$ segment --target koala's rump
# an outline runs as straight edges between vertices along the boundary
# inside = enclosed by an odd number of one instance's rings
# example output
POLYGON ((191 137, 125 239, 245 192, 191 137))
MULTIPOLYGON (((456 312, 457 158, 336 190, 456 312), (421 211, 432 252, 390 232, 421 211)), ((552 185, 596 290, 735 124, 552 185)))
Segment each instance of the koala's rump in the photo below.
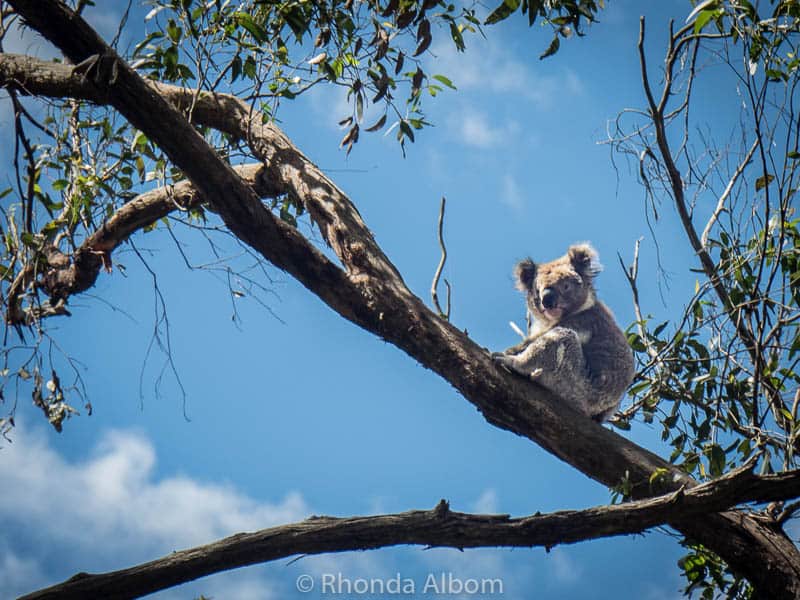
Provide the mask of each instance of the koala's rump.
POLYGON ((634 370, 632 354, 624 334, 619 328, 610 312, 599 300, 594 306, 577 314, 571 315, 562 321, 558 326, 574 330, 582 343, 588 373, 597 392, 619 399, 632 379, 634 370))

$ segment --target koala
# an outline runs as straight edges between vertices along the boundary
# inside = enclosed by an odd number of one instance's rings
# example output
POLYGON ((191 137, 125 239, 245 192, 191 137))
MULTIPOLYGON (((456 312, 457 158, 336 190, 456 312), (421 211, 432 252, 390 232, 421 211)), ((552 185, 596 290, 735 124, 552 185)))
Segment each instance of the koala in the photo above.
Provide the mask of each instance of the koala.
POLYGON ((633 355, 625 337, 607 307, 597 299, 593 280, 601 269, 597 253, 591 245, 583 243, 570 246, 566 254, 554 261, 537 265, 529 258, 516 265, 514 272, 517 288, 526 294, 528 311, 528 335, 522 343, 491 356, 497 363, 542 385, 581 412, 599 422, 603 422, 613 415, 634 375, 633 355))

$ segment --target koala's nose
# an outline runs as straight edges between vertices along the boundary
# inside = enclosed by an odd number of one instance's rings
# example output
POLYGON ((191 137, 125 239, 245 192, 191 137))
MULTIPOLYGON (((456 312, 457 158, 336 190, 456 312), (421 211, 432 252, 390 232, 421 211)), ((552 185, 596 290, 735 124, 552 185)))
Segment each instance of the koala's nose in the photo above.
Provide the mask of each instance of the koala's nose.
POLYGON ((541 297, 542 306, 546 309, 551 309, 555 307, 557 302, 557 293, 551 288, 545 288, 541 297))

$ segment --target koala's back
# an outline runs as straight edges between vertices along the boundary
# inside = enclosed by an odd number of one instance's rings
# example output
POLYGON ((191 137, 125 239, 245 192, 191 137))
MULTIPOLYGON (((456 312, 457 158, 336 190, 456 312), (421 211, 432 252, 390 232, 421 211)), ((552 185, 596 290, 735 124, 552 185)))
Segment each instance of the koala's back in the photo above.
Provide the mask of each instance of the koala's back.
POLYGON ((632 353, 625 337, 608 308, 601 301, 596 301, 593 306, 583 311, 565 317, 557 326, 576 331, 581 342, 588 372, 596 391, 604 395, 611 396, 618 400, 629 384, 634 374, 634 365, 632 353))

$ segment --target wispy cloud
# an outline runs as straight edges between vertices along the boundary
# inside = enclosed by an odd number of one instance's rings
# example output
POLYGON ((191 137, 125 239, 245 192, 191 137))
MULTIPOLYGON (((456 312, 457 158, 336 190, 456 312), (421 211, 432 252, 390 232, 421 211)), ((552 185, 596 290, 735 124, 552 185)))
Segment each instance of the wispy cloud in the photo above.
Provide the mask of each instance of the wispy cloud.
POLYGON ((506 173, 502 179, 502 189, 499 198, 500 201, 512 209, 519 211, 524 207, 524 196, 516 179, 513 175, 506 173))
POLYGON ((473 509, 476 513, 487 514, 496 514, 498 511, 498 499, 497 492, 493 489, 490 488, 485 490, 474 504, 473 509))
POLYGON ((464 111, 450 113, 447 123, 448 127, 463 144, 484 149, 498 146, 508 143, 518 130, 518 126, 512 121, 499 126, 492 124, 487 114, 467 107, 464 111))
MULTIPOLYGON (((7 592, 23 593, 51 583, 55 571, 62 577, 79 570, 103 570, 121 567, 240 532, 296 521, 311 513, 299 493, 290 493, 277 503, 259 502, 227 486, 196 481, 183 476, 157 478, 155 474, 156 456, 152 444, 142 435, 128 431, 110 431, 89 459, 75 462, 66 461, 49 446, 44 435, 28 432, 18 425, 15 431, 15 444, 3 447, 0 474, 3 490, 0 498, 0 547, 4 550, 0 568, 0 578, 7 592)), ((243 591, 238 597, 269 597, 270 582, 244 574, 235 580, 243 591)), ((218 584, 211 582, 203 585, 203 590, 210 590, 218 584)))
POLYGON ((555 548, 549 553, 548 560, 551 564, 553 577, 558 583, 565 584, 571 584, 576 582, 580 579, 582 572, 581 566, 574 560, 570 556, 569 551, 562 548, 555 548))
POLYGON ((557 75, 545 75, 538 73, 531 65, 537 63, 528 56, 523 59, 515 55, 504 45, 499 45, 496 37, 489 40, 476 37, 472 38, 465 54, 459 54, 450 43, 444 42, 438 45, 434 51, 436 72, 447 75, 460 91, 477 91, 497 95, 511 95, 520 100, 526 100, 543 109, 551 108, 557 105, 558 100, 565 95, 577 95, 583 93, 583 87, 579 78, 575 72, 569 69, 560 70, 557 75))

